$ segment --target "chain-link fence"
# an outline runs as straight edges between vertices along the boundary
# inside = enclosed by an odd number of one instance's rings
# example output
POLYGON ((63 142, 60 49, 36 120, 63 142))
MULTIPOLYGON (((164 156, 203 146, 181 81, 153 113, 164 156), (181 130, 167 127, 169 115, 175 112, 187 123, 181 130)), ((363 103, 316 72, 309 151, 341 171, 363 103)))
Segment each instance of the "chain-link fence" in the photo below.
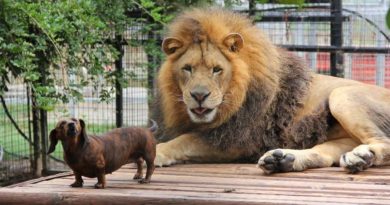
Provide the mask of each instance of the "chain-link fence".
POLYGON ((16 79, 13 79, 14 84, 8 86, 9 91, 5 93, 5 95, 1 96, 0 115, 0 186, 13 181, 18 181, 30 178, 34 176, 35 165, 33 161, 34 159, 34 141, 31 136, 31 124, 29 90, 26 85, 16 79))

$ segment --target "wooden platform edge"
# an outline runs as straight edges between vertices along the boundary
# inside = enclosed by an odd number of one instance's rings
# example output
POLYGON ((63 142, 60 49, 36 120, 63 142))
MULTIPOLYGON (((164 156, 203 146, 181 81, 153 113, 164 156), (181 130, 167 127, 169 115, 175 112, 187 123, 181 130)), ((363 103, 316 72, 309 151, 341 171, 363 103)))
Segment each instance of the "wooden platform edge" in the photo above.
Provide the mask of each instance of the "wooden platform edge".
MULTIPOLYGON (((44 181, 50 180, 67 176, 69 176, 73 175, 73 172, 65 172, 61 173, 47 176, 45 177, 41 177, 34 179, 22 182, 15 184, 10 185, 2 188, 13 188, 23 186, 27 184, 33 184, 38 183, 44 181)), ((1 190, 1 186, 0 188, 1 190)))
MULTIPOLYGON (((0 192, 0 204, 5 204, 9 205, 18 204, 41 205, 50 205, 54 204, 58 205, 65 204, 87 204, 102 205, 111 204, 120 205, 124 204, 139 205, 157 205, 176 204, 197 205, 248 205, 259 204, 259 202, 245 201, 228 201, 203 198, 204 199, 191 198, 173 197, 169 198, 137 196, 133 195, 126 196, 120 195, 100 195, 96 194, 87 196, 81 193, 68 193, 64 192, 56 193, 20 192, 13 192, 11 189, 4 192, 0 192)), ((266 204, 274 204, 270 200, 266 200, 266 204)), ((284 204, 279 201, 276 204, 284 204)), ((286 204, 292 204, 291 202, 285 203, 286 204)))

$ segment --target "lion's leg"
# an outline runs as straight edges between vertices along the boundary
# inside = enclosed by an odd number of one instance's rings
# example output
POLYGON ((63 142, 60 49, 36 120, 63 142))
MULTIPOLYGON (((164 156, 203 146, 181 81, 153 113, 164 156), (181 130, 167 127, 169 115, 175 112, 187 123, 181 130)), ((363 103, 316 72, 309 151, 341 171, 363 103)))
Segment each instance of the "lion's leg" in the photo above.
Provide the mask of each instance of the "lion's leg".
POLYGON ((338 164, 341 155, 348 151, 353 150, 351 149, 359 144, 351 138, 343 138, 339 139, 331 140, 315 146, 313 148, 301 150, 285 149, 278 149, 269 151, 260 158, 258 162, 258 166, 267 174, 279 172, 302 171, 311 168, 329 167, 335 164, 338 164))
POLYGON ((351 151, 343 155, 340 159, 340 165, 350 172, 355 173, 363 170, 373 165, 384 165, 390 163, 390 92, 381 88, 378 88, 370 86, 361 86, 357 87, 353 87, 339 88, 333 91, 329 99, 329 104, 332 114, 349 134, 358 140, 363 144, 358 146, 351 151))
POLYGON ((228 153, 220 151, 205 142, 198 136, 194 134, 184 134, 170 141, 163 143, 158 144, 156 149, 157 153, 156 152, 155 166, 167 166, 178 163, 181 163, 185 161, 206 162, 226 162, 234 160, 239 157, 239 152, 230 152, 228 153))

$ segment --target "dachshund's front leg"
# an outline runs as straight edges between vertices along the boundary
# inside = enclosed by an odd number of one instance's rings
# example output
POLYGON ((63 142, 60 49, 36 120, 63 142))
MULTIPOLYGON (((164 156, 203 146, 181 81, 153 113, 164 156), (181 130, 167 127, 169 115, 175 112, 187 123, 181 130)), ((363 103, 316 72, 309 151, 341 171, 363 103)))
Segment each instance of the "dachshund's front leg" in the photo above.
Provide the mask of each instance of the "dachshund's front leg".
POLYGON ((72 187, 81 187, 83 186, 83 182, 82 177, 79 173, 75 172, 74 171, 75 178, 75 182, 70 185, 72 187))

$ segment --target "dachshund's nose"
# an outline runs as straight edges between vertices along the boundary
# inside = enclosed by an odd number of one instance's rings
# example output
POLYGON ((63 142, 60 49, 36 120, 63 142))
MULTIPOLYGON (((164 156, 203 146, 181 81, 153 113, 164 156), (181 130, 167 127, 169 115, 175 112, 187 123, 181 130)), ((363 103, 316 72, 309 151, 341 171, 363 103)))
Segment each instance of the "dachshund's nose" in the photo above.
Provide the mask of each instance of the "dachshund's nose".
POLYGON ((72 122, 68 124, 68 126, 70 130, 74 130, 76 127, 75 123, 73 122, 72 122))
POLYGON ((72 137, 76 135, 77 133, 76 128, 76 124, 74 122, 70 122, 68 125, 68 128, 67 135, 72 137))

